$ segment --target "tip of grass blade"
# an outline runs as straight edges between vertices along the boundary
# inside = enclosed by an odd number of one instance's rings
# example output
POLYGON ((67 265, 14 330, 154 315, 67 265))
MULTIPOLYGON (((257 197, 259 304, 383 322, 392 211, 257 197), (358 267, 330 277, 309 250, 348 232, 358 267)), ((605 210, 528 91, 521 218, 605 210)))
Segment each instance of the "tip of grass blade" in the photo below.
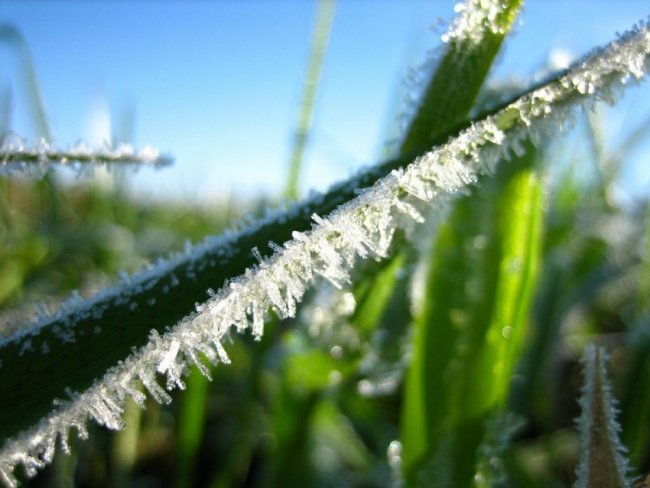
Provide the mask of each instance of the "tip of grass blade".
POLYGON ((616 419, 616 404, 606 372, 605 364, 608 358, 606 351, 601 346, 591 345, 586 349, 583 361, 584 367, 584 380, 580 402, 582 413, 578 420, 578 425, 580 436, 580 459, 576 472, 577 478, 574 488, 623 487, 631 487, 626 450, 619 438, 620 427, 616 419))

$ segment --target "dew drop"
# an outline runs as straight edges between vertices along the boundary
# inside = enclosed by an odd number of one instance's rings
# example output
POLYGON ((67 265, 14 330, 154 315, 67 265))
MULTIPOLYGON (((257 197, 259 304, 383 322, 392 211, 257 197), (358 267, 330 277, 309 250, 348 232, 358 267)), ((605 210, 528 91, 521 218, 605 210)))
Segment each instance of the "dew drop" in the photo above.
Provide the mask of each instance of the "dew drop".
POLYGON ((387 455, 390 466, 394 466, 396 462, 401 464, 402 458, 402 451, 403 451, 401 443, 397 440, 390 441, 387 451, 387 455))
POLYGON ((337 370, 334 370, 329 373, 328 380, 329 387, 330 386, 334 386, 339 385, 342 379, 342 375, 341 372, 337 370))
POLYGON ((511 337, 513 329, 511 326, 504 326, 501 332, 503 337, 507 339, 508 339, 511 337))
POLYGON ((337 345, 334 345, 330 350, 330 355, 335 359, 339 359, 341 358, 343 354, 343 350, 341 346, 337 345))

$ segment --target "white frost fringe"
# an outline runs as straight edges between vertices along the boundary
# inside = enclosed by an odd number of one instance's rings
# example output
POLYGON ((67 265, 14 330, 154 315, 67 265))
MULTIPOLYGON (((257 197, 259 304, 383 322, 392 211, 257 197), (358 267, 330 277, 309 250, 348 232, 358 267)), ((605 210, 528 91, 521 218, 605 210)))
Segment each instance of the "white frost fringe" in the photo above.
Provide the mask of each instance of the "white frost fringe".
POLYGON ((454 10, 457 15, 447 32, 442 37, 442 41, 448 43, 455 40, 460 41, 467 40, 476 45, 481 43, 487 33, 497 34, 498 33, 505 34, 508 28, 503 26, 498 20, 499 15, 503 14, 503 2, 499 0, 469 0, 465 3, 459 3, 455 5, 454 10))
POLYGON ((69 428, 74 425, 82 439, 88 436, 85 425, 88 417, 111 429, 123 428, 121 416, 125 400, 130 397, 142 406, 146 396, 137 389, 139 381, 160 403, 168 403, 171 396, 157 383, 156 372, 166 375, 166 389, 184 388, 183 377, 189 364, 196 364, 207 377, 209 372, 202 359, 202 355, 214 364, 230 362, 221 342, 232 327, 241 332, 249 328, 259 339, 268 308, 272 308, 282 317, 293 317, 296 312, 296 305, 318 274, 338 285, 346 282, 357 257, 385 257, 395 230, 423 220, 419 208, 427 204, 439 204, 474 182, 479 174, 490 173, 498 160, 520 150, 522 141, 538 134, 549 126, 564 124, 575 106, 600 100, 613 102, 622 86, 642 78, 649 67, 650 33, 649 23, 641 23, 605 47, 595 51, 576 64, 562 77, 521 98, 496 114, 472 125, 457 137, 417 159, 403 170, 394 171, 324 218, 315 215, 311 232, 294 232, 293 239, 282 246, 274 246, 275 254, 233 281, 162 336, 152 330, 149 343, 110 370, 87 391, 57 405, 54 411, 33 428, 6 442, 0 453, 0 478, 9 486, 17 486, 12 473, 15 466, 22 463, 29 477, 53 459, 57 436, 65 452, 69 451, 67 440, 69 428))

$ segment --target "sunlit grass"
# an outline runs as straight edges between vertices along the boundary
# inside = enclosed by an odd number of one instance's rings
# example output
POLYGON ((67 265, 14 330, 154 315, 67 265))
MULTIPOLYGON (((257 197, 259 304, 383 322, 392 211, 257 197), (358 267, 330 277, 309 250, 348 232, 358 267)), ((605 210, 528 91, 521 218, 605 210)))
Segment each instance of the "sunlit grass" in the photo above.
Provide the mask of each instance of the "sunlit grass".
MULTIPOLYGON (((194 368, 185 380, 186 391, 173 391, 170 406, 147 400, 145 411, 129 401, 122 415, 128 426, 115 434, 91 424, 89 441, 72 440, 72 454, 57 453, 52 464, 34 479, 34 484, 209 486, 569 486, 577 480, 602 480, 600 458, 614 466, 623 455, 615 428, 599 432, 599 422, 615 427, 613 397, 620 398, 621 436, 636 474, 650 471, 648 431, 648 300, 648 200, 624 207, 611 197, 625 161, 601 150, 603 136, 592 119, 590 126, 591 160, 574 162, 579 172, 590 171, 591 179, 552 160, 550 149, 561 147, 561 140, 524 140, 510 160, 445 206, 435 208, 425 226, 398 228, 385 260, 363 262, 353 270, 349 285, 343 278, 307 291, 294 316, 280 321, 282 305, 271 310, 260 342, 249 336, 223 338, 231 364, 210 369, 211 383, 194 368), (580 431, 575 428, 581 390, 583 414, 580 431), (585 388, 580 360, 586 349, 585 388), (603 372, 611 368, 611 390, 603 372), (603 456, 584 460, 585 451, 603 456)), ((120 270, 135 271, 143 264, 228 227, 242 210, 230 201, 211 209, 137 202, 117 188, 64 186, 49 176, 40 181, 1 180, 0 303, 4 310, 62 297, 75 288, 88 295, 119 275, 120 270)), ((308 231, 312 211, 325 215, 356 195, 356 185, 369 185, 381 176, 374 173, 335 189, 322 200, 307 203, 295 215, 281 215, 248 232, 222 257, 215 251, 204 259, 222 259, 214 269, 196 271, 198 284, 181 274, 181 291, 154 290, 135 297, 139 307, 110 308, 106 316, 135 321, 114 325, 106 319, 78 327, 89 332, 101 322, 101 341, 86 339, 92 354, 67 359, 80 367, 72 371, 37 358, 57 375, 38 384, 72 381, 81 389, 103 369, 101 361, 118 360, 145 341, 151 327, 163 332, 205 299, 208 283, 234 277, 276 249, 267 241, 285 242, 294 230, 308 231), (113 331, 127 330, 115 339, 113 331)), ((456 135, 472 110, 482 113, 476 101, 520 3, 514 0, 501 7, 498 29, 486 31, 483 45, 456 25, 447 47, 405 135, 400 159, 380 167, 383 172, 411 163, 413 155, 456 135)), ((3 433, 12 435, 19 422, 30 424, 50 407, 41 405, 2 426, 3 433)), ((519 114, 498 111, 496 121, 509 130, 519 114)), ((16 396, 4 399, 4 419, 15 415, 13 404, 25 400, 16 396)), ((621 155, 647 130, 643 128, 620 151, 621 155)), ((248 208, 263 209, 267 204, 253 201, 248 208)), ((628 482, 619 475, 611 483, 628 482)))

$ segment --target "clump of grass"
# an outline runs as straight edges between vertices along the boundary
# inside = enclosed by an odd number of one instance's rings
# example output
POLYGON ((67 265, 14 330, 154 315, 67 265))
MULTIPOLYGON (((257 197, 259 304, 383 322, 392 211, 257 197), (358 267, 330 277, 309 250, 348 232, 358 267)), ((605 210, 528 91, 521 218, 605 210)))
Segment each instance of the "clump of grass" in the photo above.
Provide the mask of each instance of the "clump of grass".
MULTIPOLYGON (((623 437, 632 439, 630 457, 641 470, 648 468, 647 438, 636 416, 648 398, 631 383, 647 366, 644 294, 625 284, 632 277, 646 283, 645 251, 584 224, 580 217, 595 214, 600 225, 616 222, 634 230, 641 212, 613 204, 607 190, 616 180, 610 173, 596 185, 567 175, 551 185, 546 178, 548 135, 573 115, 575 106, 615 99, 616 92, 645 75, 650 49, 648 26, 644 23, 569 68, 488 111, 478 101, 490 68, 521 4, 516 2, 467 2, 445 37, 447 45, 425 88, 397 157, 333 188, 330 192, 186 248, 85 301, 75 296, 54 315, 43 315, 33 329, 22 329, 3 341, 0 351, 0 431, 6 440, 0 455, 0 476, 7 485, 17 484, 13 467, 21 463, 29 477, 44 468, 53 484, 73 475, 90 483, 136 483, 151 476, 182 486, 193 483, 220 486, 348 486, 393 484, 413 486, 540 486, 571 484, 578 463, 578 484, 598 478, 603 458, 616 468, 612 482, 625 487, 629 476, 618 440, 601 349, 588 348, 580 434, 572 428, 579 388, 569 380, 582 350, 596 336, 614 343, 621 386, 623 437), (86 423, 89 417, 108 428, 122 428, 125 417, 131 422, 114 440, 86 423), (79 443, 67 438, 71 426, 94 443, 79 443), (231 329, 253 333, 231 342, 231 329), (631 301, 636 304, 633 321, 623 312, 631 301), (72 458, 55 454, 57 443, 72 453, 72 458), (181 402, 168 403, 184 388, 181 402)), ((121 220, 125 229, 135 229, 152 216, 123 197, 103 212, 114 195, 99 192, 91 221, 121 220)), ((196 211, 189 211, 200 222, 195 229, 175 230, 174 208, 153 211, 175 243, 183 233, 208 234, 225 223, 212 226, 196 211)), ((48 180, 35 194, 65 199, 48 180)), ((6 299, 29 285, 24 269, 6 299)), ((65 200, 66 213, 74 216, 85 204, 65 200)), ((55 237, 67 220, 57 216, 49 232, 55 237)), ((42 257, 26 270, 42 273, 42 257)), ((10 183, 5 183, 3 196, 12 206, 10 183)), ((17 220, 4 218, 8 236, 17 220)), ((27 212, 22 226, 36 225, 27 212)))

